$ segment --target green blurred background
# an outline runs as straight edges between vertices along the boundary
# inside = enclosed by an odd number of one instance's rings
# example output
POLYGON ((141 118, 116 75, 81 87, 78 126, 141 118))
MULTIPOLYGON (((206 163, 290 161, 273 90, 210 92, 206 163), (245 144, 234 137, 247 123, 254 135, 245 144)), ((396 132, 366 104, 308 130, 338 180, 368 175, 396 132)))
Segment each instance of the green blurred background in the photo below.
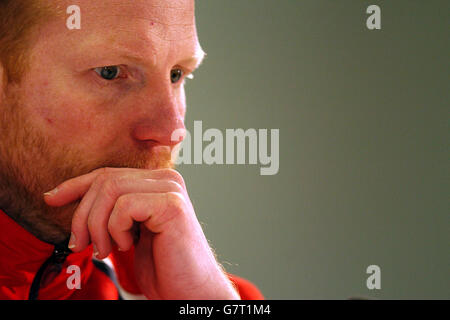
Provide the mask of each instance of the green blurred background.
POLYGON ((259 165, 182 165, 178 168, 185 178, 198 217, 220 261, 227 270, 255 282, 267 299, 345 299, 356 296, 389 299, 450 299, 449 262, 449 102, 449 23, 450 1, 227 0, 196 0, 197 27, 201 43, 208 56, 193 80, 187 83, 187 127, 193 134, 193 120, 203 120, 203 129, 250 128, 280 129, 280 170, 276 176, 260 176, 259 165), (381 7, 381 30, 368 30, 366 8, 373 3, 381 7), (373 263, 381 268, 381 290, 368 290, 366 268, 373 263))

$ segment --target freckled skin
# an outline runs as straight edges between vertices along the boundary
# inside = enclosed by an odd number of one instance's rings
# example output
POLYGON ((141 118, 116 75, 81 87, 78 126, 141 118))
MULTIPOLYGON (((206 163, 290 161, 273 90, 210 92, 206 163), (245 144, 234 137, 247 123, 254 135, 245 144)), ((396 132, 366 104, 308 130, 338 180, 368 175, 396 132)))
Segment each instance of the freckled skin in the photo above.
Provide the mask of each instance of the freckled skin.
MULTIPOLYGON (((46 22, 35 36, 36 41, 30 55, 30 68, 19 85, 11 85, 6 88, 5 95, 11 98, 0 100, 2 133, 0 139, 0 206, 24 226, 42 239, 49 242, 60 242, 68 236, 74 207, 50 208, 43 203, 42 194, 69 178, 80 175, 101 167, 122 167, 151 168, 158 164, 147 144, 175 146, 175 142, 170 141, 170 135, 175 129, 183 128, 186 109, 184 88, 181 83, 173 84, 170 80, 170 71, 187 58, 192 57, 200 48, 196 32, 194 14, 194 0, 184 0, 168 5, 168 1, 156 0, 121 1, 117 0, 95 1, 80 0, 76 3, 81 7, 81 30, 70 30, 65 27, 67 15, 63 9, 61 15, 46 22), (129 69, 131 75, 123 81, 112 84, 98 76, 92 69, 110 65, 122 65, 129 69), (138 62, 129 60, 116 53, 118 46, 122 46, 132 53, 140 53, 144 59, 138 62)), ((59 8, 65 8, 73 3, 69 1, 59 1, 59 8)))

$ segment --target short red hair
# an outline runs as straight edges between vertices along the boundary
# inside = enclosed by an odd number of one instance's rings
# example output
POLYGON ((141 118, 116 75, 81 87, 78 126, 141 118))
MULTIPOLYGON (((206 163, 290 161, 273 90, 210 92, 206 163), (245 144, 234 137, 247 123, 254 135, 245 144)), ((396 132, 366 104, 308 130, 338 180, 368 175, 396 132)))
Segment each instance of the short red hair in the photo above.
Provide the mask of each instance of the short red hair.
POLYGON ((31 38, 32 32, 44 19, 50 17, 51 11, 49 5, 45 5, 39 0, 0 0, 0 63, 4 66, 5 72, 4 77, 5 83, 12 82, 19 82, 22 76, 28 68, 28 53, 32 40, 31 38))

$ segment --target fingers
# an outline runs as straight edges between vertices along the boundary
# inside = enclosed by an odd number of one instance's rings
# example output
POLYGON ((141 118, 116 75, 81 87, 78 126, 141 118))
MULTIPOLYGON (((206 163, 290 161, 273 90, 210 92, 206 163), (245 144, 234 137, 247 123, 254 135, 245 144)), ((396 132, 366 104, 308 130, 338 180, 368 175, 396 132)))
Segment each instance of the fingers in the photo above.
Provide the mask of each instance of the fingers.
MULTIPOLYGON (((88 217, 87 222, 88 231, 92 242, 96 245, 100 258, 103 253, 110 254, 112 244, 109 240, 108 227, 108 221, 115 205, 122 195, 131 195, 137 193, 142 193, 153 194, 171 192, 181 192, 181 187, 175 181, 146 179, 142 180, 128 179, 122 179, 118 180, 109 180, 104 183, 103 190, 99 191, 89 212, 85 213, 88 217)), ((86 229, 85 216, 81 222, 76 222, 74 216, 73 224, 73 228, 78 227, 84 228, 85 235, 87 234, 86 229)))
POLYGON ((78 252, 82 250, 89 244, 89 239, 95 246, 94 251, 98 252, 98 257, 101 258, 108 255, 111 250, 112 244, 108 232, 108 221, 112 211, 119 197, 125 194, 142 193, 184 192, 181 186, 175 181, 168 180, 142 179, 143 176, 149 175, 141 173, 138 177, 132 175, 103 178, 98 177, 84 197, 74 214, 72 222, 72 232, 76 239, 69 244, 74 246, 73 251, 78 252))
POLYGON ((186 190, 186 186, 183 178, 181 174, 177 171, 173 169, 160 169, 156 170, 151 170, 152 176, 151 178, 155 179, 172 180, 176 182, 180 185, 182 186, 182 188, 186 190))
POLYGON ((59 185, 51 191, 44 193, 44 201, 48 204, 52 206, 61 206, 72 202, 81 198, 87 191, 97 175, 91 174, 80 176, 80 177, 68 180, 59 185))
POLYGON ((52 190, 48 192, 44 193, 44 199, 47 204, 51 206, 61 206, 72 202, 81 198, 89 189, 91 185, 98 175, 103 174, 107 174, 121 170, 121 168, 102 168, 93 171, 87 174, 76 177, 65 181, 52 190))
POLYGON ((168 180, 172 180, 180 184, 185 190, 186 188, 185 183, 181 175, 176 170, 170 169, 146 170, 130 168, 99 168, 87 174, 76 177, 65 181, 49 192, 44 193, 44 199, 47 204, 51 206, 62 206, 77 200, 84 196, 84 195, 98 176, 106 176, 114 174, 119 174, 125 172, 139 174, 142 176, 144 173, 149 179, 168 180))
POLYGON ((108 229, 109 233, 121 250, 126 251, 130 249, 133 244, 133 238, 130 231, 133 227, 134 221, 143 222, 151 219, 155 220, 165 212, 165 208, 167 208, 167 197, 165 193, 142 193, 138 194, 129 194, 121 196, 116 203, 110 217, 108 224, 108 229))
POLYGON ((140 222, 150 231, 157 234, 166 231, 170 231, 170 223, 176 224, 177 218, 183 218, 186 211, 186 204, 184 196, 178 192, 169 192, 165 193, 151 193, 129 194, 124 195, 119 198, 111 214, 108 224, 108 229, 109 233, 121 250, 129 250, 133 244, 133 239, 130 231, 135 221, 140 222))
MULTIPOLYGON (((51 191, 44 194, 44 199, 47 204, 53 206, 62 206, 82 198, 82 199, 74 214, 72 222, 72 234, 69 246, 75 252, 81 251, 92 241, 98 257, 107 256, 111 250, 112 242, 108 230, 108 223, 111 212, 115 206, 118 198, 128 193, 165 193, 169 192, 178 193, 188 197, 184 180, 178 172, 172 169, 145 170, 130 168, 101 168, 84 175, 67 180, 51 191)), ((129 238, 122 243, 128 248, 129 238)), ((131 231, 127 232, 131 237, 131 231)))

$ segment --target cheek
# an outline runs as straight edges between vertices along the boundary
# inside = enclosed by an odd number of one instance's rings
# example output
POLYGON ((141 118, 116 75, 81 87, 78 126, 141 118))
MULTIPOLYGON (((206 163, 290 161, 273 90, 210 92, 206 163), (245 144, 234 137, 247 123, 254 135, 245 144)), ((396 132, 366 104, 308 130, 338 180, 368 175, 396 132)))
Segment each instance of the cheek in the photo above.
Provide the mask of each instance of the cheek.
POLYGON ((43 104, 35 108, 37 118, 41 120, 41 124, 49 134, 55 134, 61 138, 65 136, 73 136, 73 135, 92 130, 93 126, 93 115, 91 115, 86 112, 72 103, 62 103, 58 105, 43 104))
POLYGON ((47 79, 40 79, 28 87, 25 93, 26 101, 25 106, 29 112, 35 125, 40 126, 48 133, 62 134, 73 129, 85 127, 91 126, 84 118, 84 113, 81 108, 77 107, 81 103, 76 98, 68 94, 64 90, 54 83, 50 85, 47 79))
POLYGON ((57 145, 78 145, 84 149, 105 149, 114 142, 115 134, 121 130, 118 126, 125 126, 125 121, 119 118, 114 104, 91 98, 80 89, 57 74, 37 70, 29 74, 24 80, 21 90, 21 98, 24 111, 31 123, 35 127, 57 145))
POLYGON ((112 123, 111 119, 104 119, 109 116, 106 114, 100 114, 95 112, 96 108, 88 101, 82 101, 66 96, 65 97, 43 99, 41 103, 35 105, 31 111, 34 123, 42 128, 42 129, 51 140, 65 144, 89 144, 95 146, 100 147, 99 143, 95 142, 101 140, 102 144, 106 144, 107 132, 110 130, 107 125, 112 123))

